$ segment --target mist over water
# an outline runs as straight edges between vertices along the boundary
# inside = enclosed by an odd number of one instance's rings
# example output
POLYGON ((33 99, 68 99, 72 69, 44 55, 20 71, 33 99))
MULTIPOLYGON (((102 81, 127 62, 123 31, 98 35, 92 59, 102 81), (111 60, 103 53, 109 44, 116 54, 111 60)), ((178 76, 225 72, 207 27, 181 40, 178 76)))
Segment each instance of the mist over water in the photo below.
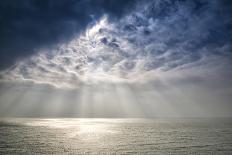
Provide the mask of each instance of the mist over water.
POLYGON ((137 154, 232 154, 232 121, 229 119, 150 119, 70 119, 46 119, 24 118, 2 118, 0 121, 0 154, 132 154, 130 155, 137 154))

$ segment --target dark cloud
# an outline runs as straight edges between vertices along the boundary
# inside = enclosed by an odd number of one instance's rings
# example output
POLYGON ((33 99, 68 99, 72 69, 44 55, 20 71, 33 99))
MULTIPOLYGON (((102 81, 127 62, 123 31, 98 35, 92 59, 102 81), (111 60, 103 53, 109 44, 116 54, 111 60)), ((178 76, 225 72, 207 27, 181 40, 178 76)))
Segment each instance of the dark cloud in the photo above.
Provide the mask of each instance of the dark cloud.
POLYGON ((232 2, 227 0, 214 0, 210 1, 206 0, 192 0, 188 1, 182 0, 177 0, 171 1, 165 0, 167 1, 142 1, 138 10, 144 10, 142 11, 135 11, 131 17, 121 29, 123 29, 122 35, 126 34, 129 42, 137 46, 138 48, 145 47, 144 53, 148 55, 150 59, 146 65, 145 63, 145 70, 151 70, 164 67, 165 66, 164 70, 168 70, 176 68, 186 64, 196 62, 206 55, 220 55, 225 53, 221 49, 224 47, 229 47, 227 51, 230 56, 232 50, 230 47, 232 43, 232 21, 230 16, 232 15, 232 2), (159 48, 161 44, 163 46, 159 48))
POLYGON ((51 47, 57 43, 68 41, 74 36, 78 34, 81 30, 85 29, 87 25, 92 23, 104 14, 108 14, 112 20, 119 18, 133 7, 135 0, 48 0, 44 1, 38 0, 26 0, 22 1, 8 0, 1 0, 0 5, 0 69, 6 68, 12 65, 17 59, 26 57, 36 52, 40 48, 47 48, 51 47))
MULTIPOLYGON (((161 69, 167 71, 182 66, 186 64, 199 61, 203 55, 214 54, 231 53, 232 33, 232 21, 230 16, 232 13, 232 3, 228 0, 188 0, 173 0, 155 1, 146 0, 142 1, 130 0, 81 0, 77 1, 71 0, 50 0, 46 1, 26 0, 22 2, 6 1, 1 1, 0 6, 0 69, 6 68, 10 66, 19 58, 23 58, 36 52, 40 48, 48 48, 60 42, 66 42, 71 39, 82 31, 89 25, 94 25, 103 14, 108 14, 107 22, 114 24, 115 30, 109 30, 105 27, 99 29, 99 33, 101 37, 100 41, 105 47, 109 47, 108 52, 101 51, 99 54, 89 56, 87 61, 94 64, 101 64, 105 62, 108 64, 113 64, 123 59, 127 60, 122 68, 126 70, 132 70, 136 65, 127 61, 135 61, 147 58, 143 68, 147 71, 161 69), (117 53, 120 57, 112 63, 112 53, 117 53), (135 49, 126 48, 127 45, 132 47, 135 49), (122 44, 129 41, 128 45, 122 44), (227 50, 220 50, 227 47, 227 50)), ((76 62, 71 62, 68 57, 61 61, 63 65, 68 66, 76 62)), ((77 64, 75 68, 79 71, 82 67, 77 64)), ((48 55, 47 61, 53 58, 48 55)), ((27 73, 23 69, 22 73, 27 73)), ((63 52, 68 53, 65 49, 63 52)), ((59 70, 66 71, 61 68, 59 70)))

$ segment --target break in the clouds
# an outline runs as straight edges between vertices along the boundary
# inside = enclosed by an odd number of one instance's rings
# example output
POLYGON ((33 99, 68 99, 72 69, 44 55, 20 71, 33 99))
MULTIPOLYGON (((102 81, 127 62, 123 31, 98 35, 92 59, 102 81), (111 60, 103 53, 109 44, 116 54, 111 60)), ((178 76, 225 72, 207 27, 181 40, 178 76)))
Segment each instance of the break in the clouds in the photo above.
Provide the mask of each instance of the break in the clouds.
MULTIPOLYGON (((181 114, 192 116, 198 115, 203 116, 214 116, 229 115, 232 86, 231 78, 232 74, 231 60, 232 56, 232 21, 231 17, 232 9, 232 3, 227 0, 192 0, 188 1, 176 0, 172 1, 167 0, 161 1, 153 1, 57 1, 49 1, 45 4, 35 3, 31 1, 26 1, 18 6, 14 3, 2 3, 3 12, 8 16, 3 15, 0 19, 8 18, 5 24, 1 24, 0 34, 5 34, 0 38, 5 44, 0 46, 1 52, 1 66, 6 69, 1 71, 1 90, 18 86, 20 90, 27 90, 33 87, 55 89, 66 89, 77 96, 79 101, 82 97, 82 102, 101 103, 104 105, 90 108, 95 108, 95 112, 103 110, 107 102, 113 104, 109 109, 117 109, 119 112, 112 111, 101 114, 93 112, 91 116, 118 116, 123 115, 120 109, 111 98, 118 96, 120 104, 124 110, 133 109, 134 113, 130 111, 124 112, 130 116, 139 116, 143 114, 150 116, 169 116, 181 114), (15 13, 20 12, 18 19, 6 10, 9 6, 15 13), (108 91, 104 96, 104 101, 99 99, 99 94, 99 93, 108 91), (15 26, 10 30, 6 25, 15 26), (152 106, 154 111, 149 111, 152 106), (79 94, 88 95, 83 97, 79 94)), ((64 101, 69 100, 66 94, 64 101)))

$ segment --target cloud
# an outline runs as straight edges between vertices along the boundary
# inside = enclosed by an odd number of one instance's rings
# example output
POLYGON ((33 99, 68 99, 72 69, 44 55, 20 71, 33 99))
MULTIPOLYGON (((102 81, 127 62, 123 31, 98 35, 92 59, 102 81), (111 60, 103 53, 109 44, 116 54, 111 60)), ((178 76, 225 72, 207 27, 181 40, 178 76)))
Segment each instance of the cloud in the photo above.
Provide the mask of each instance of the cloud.
POLYGON ((57 44, 67 42, 84 30, 88 25, 92 24, 104 14, 108 14, 112 20, 119 18, 133 7, 134 0, 82 0, 78 1, 72 0, 50 0, 46 1, 32 0, 26 0, 22 2, 3 0, 0 4, 0 43, 1 41, 0 50, 0 69, 2 70, 11 66, 17 61, 28 57, 36 53, 41 49, 48 48, 53 48, 57 44))
MULTIPOLYGON (((20 4, 8 2, 1 3, 2 9, 12 7, 14 17, 17 9, 24 7, 19 12, 19 17, 27 21, 22 23, 22 30, 19 25, 7 32, 7 27, 0 30, 0 34, 5 33, 5 40, 1 34, 0 39, 4 41, 0 49, 12 47, 12 51, 8 53, 7 58, 1 56, 1 64, 5 69, 0 71, 0 114, 4 116, 57 116, 64 117, 68 116, 89 117, 168 117, 185 116, 190 117, 195 116, 199 117, 212 116, 231 116, 231 98, 232 86, 231 79, 232 75, 231 12, 231 2, 226 0, 192 0, 188 1, 176 0, 153 0, 137 1, 131 6, 132 1, 100 1, 48 1, 47 5, 42 2, 34 3, 36 1, 26 1, 20 4), (31 10, 29 15, 20 15, 27 9, 31 10), (23 60, 18 59, 27 55, 23 60), (60 12, 60 7, 65 9, 60 12), (55 39, 60 37, 62 41, 55 39), (46 12, 40 14, 42 10, 46 12), (50 31, 52 35, 46 33, 50 31)), ((9 22, 17 25, 12 16, 3 27, 9 22)), ((9 16, 0 16, 0 20, 9 16)))
MULTIPOLYGON (((137 2, 135 8, 129 12, 122 15, 115 9, 115 13, 121 17, 114 21, 109 13, 102 16, 97 20, 91 24, 87 24, 87 28, 77 35, 70 42, 61 43, 55 48, 39 50, 29 58, 19 62, 13 67, 1 72, 2 80, 19 81, 32 81, 36 83, 44 83, 52 85, 56 87, 66 87, 77 88, 82 84, 90 84, 104 81, 120 83, 121 82, 134 82, 155 80, 157 75, 172 76, 166 72, 175 73, 190 72, 194 70, 202 70, 199 74, 203 74, 218 65, 224 74, 228 71, 231 64, 231 43, 230 26, 231 22, 228 16, 230 5, 225 5, 226 1, 218 1, 153 1, 137 2), (217 62, 217 65, 211 62, 217 62), (214 21, 219 21, 220 18, 220 23, 214 21)), ((110 8, 114 3, 110 1, 104 8, 110 8)), ((54 7, 61 6, 57 2, 54 7)), ((214 74, 220 71, 212 70, 214 74)), ((99 1, 97 4, 104 4, 99 1)), ((122 3, 117 3, 118 7, 122 3)), ((202 76, 191 74, 194 76, 202 76)), ((65 3, 62 0, 61 4, 65 3)))

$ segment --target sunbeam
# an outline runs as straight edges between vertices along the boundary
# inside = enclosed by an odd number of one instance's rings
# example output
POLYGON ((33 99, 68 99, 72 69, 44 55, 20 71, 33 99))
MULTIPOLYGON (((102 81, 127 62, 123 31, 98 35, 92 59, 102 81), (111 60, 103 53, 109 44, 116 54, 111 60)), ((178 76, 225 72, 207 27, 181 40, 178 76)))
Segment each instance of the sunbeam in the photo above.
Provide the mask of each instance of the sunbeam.
POLYGON ((0 0, 0 154, 108 154, 122 154, 126 155, 147 154, 232 154, 232 124, 231 120, 232 80, 232 1, 228 0, 45 0, 25 0, 21 1, 11 0, 0 0))

